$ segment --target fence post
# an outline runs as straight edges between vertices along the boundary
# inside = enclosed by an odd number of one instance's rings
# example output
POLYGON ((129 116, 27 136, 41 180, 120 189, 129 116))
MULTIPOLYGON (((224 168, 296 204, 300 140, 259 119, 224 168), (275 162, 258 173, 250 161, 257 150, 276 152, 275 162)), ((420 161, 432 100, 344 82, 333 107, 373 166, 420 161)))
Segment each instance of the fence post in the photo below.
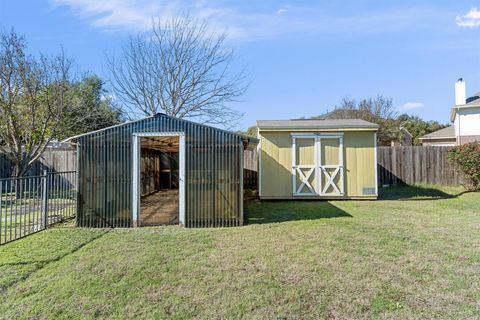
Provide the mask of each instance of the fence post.
POLYGON ((43 196, 42 194, 43 202, 43 209, 44 217, 43 215, 44 223, 44 229, 46 229, 48 224, 48 175, 47 170, 43 170, 43 196))

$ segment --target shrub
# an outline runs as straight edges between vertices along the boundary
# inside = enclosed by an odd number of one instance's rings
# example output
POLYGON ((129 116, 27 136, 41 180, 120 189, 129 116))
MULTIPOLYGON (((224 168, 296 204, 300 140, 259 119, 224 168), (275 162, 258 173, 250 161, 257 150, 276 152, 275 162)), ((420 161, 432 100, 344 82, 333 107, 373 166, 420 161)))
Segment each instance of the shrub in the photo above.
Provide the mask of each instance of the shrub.
POLYGON ((465 186, 468 190, 479 191, 480 189, 480 142, 475 142, 458 146, 457 146, 450 150, 448 154, 448 158, 462 173, 465 179, 465 186))

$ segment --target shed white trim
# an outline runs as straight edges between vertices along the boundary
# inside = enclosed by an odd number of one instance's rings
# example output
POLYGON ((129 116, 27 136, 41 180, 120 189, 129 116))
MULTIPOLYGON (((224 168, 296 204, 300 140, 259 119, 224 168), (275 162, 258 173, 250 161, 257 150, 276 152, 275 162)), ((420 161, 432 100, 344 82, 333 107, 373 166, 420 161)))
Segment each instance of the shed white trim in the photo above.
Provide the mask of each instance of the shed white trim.
POLYGON ((257 127, 257 138, 259 141, 258 145, 257 146, 257 155, 258 159, 257 170, 258 171, 257 176, 258 182, 257 180, 258 185, 258 189, 259 197, 263 196, 262 195, 262 156, 261 158, 262 150, 261 146, 263 138, 261 139, 259 131, 257 127))
POLYGON ((292 133, 292 195, 295 196, 342 196, 345 194, 344 164, 344 141, 343 133, 336 134, 326 133, 292 133), (314 139, 314 165, 298 165, 296 156, 297 150, 296 145, 298 139, 314 139), (322 139, 339 139, 339 144, 338 165, 325 165, 321 163, 322 155, 322 139), (316 182, 314 187, 309 182, 309 180, 313 173, 316 182), (338 174, 340 175, 339 182, 337 186, 334 181, 338 174), (334 192, 326 193, 330 186, 333 188, 334 192), (322 189, 322 182, 325 177, 326 184, 322 189), (310 192, 302 192, 305 186, 310 192), (297 178, 299 178, 301 183, 297 187, 297 178), (330 173, 327 169, 335 169, 330 173))
POLYGON ((377 133, 375 133, 374 136, 374 161, 375 179, 375 195, 378 196, 378 169, 377 150, 377 133))
POLYGON ((140 215, 140 194, 139 190, 140 184, 140 141, 141 137, 179 137, 179 225, 185 225, 185 136, 184 132, 141 132, 139 133, 132 133, 133 144, 132 147, 132 168, 133 166, 132 175, 132 216, 133 226, 137 228, 140 215))

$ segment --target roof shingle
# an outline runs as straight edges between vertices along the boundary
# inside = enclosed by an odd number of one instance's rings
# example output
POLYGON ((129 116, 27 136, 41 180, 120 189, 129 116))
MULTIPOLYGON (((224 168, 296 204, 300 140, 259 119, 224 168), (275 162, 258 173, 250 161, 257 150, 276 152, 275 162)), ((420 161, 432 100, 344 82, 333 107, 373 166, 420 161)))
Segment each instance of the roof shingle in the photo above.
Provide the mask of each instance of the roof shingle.
POLYGON ((296 119, 292 120, 257 120, 257 127, 260 129, 325 129, 348 128, 368 128, 377 129, 379 126, 376 124, 360 119, 296 119))
POLYGON ((420 140, 427 139, 436 139, 447 138, 451 138, 455 139, 455 131, 454 126, 451 126, 444 128, 425 135, 419 138, 420 140))

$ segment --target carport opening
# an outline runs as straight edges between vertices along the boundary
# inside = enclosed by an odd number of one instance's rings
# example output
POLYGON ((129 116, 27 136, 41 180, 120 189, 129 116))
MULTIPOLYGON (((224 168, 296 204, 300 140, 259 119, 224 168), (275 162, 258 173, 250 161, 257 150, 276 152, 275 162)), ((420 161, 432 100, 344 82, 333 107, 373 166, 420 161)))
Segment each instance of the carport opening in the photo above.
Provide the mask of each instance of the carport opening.
POLYGON ((141 137, 140 142, 140 189, 141 194, 140 203, 140 211, 139 220, 140 226, 150 226, 174 224, 179 224, 179 136, 159 136, 157 137, 141 137))

